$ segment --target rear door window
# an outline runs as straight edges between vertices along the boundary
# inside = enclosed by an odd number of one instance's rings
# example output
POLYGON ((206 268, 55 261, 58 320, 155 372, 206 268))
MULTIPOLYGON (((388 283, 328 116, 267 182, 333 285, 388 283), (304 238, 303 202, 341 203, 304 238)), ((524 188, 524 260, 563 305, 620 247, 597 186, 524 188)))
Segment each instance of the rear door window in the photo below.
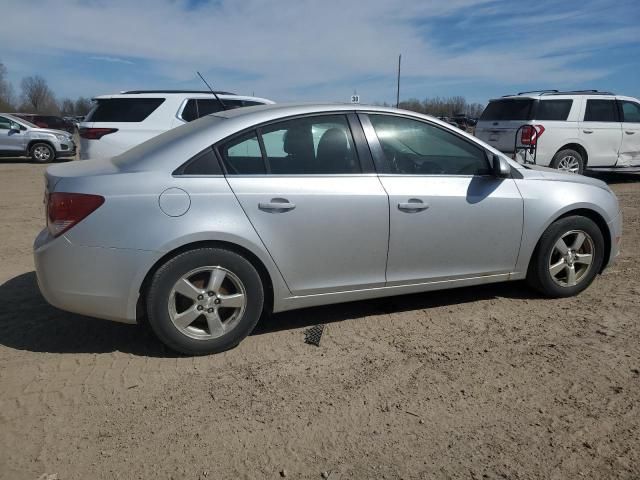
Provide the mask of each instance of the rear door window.
POLYGON ((164 98, 116 98, 114 99, 97 99, 97 104, 87 117, 86 122, 141 122, 154 112, 165 100, 164 98))
POLYGON ((481 121, 494 121, 529 120, 531 119, 532 107, 534 103, 533 99, 507 99, 503 100, 497 100, 489 103, 483 112, 480 118, 481 121))
POLYGON ((221 148, 221 154, 228 174, 233 175, 246 175, 265 174, 266 170, 261 151, 257 135, 255 131, 251 131, 232 140, 221 148))
POLYGON ((561 121, 567 120, 569 114, 574 100, 568 99, 566 100, 542 100, 538 103, 536 115, 535 114, 536 120, 561 121))
POLYGON ((617 113, 616 102, 613 100, 587 99, 584 121, 599 122, 619 122, 617 113))

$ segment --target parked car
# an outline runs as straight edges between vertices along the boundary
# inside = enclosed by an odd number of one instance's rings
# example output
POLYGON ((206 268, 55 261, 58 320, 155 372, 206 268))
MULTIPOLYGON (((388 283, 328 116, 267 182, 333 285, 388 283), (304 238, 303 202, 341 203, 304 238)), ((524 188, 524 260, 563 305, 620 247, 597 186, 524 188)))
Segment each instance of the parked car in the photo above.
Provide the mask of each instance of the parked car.
POLYGON ((524 279, 548 297, 566 297, 582 292, 619 252, 621 220, 617 198, 602 180, 520 165, 472 136, 434 118, 393 108, 352 105, 269 105, 218 112, 155 137, 117 157, 49 167, 46 173, 47 227, 36 237, 34 251, 38 283, 47 301, 64 310, 133 324, 145 317, 160 340, 174 350, 189 354, 218 352, 236 345, 253 329, 262 313, 439 289, 524 279))
POLYGON ((72 157, 76 152, 76 147, 72 137, 68 132, 58 130, 41 128, 21 118, 16 117, 10 114, 0 113, 0 156, 19 157, 26 156, 39 163, 48 163, 57 158, 72 157))
MULTIPOLYGON (((163 132, 194 120, 208 114, 220 111, 223 107, 210 91, 162 91, 140 90, 124 92, 120 94, 94 97, 94 107, 79 125, 80 143, 80 159, 113 157, 163 132)), ((269 100, 257 97, 241 96, 225 92, 216 92, 227 108, 234 108, 273 103, 269 100)))
POLYGON ((503 152, 513 155, 515 142, 526 147, 535 146, 535 155, 522 156, 523 161, 533 161, 537 164, 575 173, 583 173, 585 169, 598 170, 640 168, 640 103, 638 99, 595 90, 562 92, 555 90, 525 92, 491 100, 481 116, 476 128, 476 136, 503 152), (516 140, 516 131, 520 134, 516 140))
POLYGON ((74 133, 74 124, 66 119, 52 115, 44 115, 25 113, 13 113, 14 116, 27 121, 41 128, 44 128, 58 130, 62 130, 72 134, 74 133))

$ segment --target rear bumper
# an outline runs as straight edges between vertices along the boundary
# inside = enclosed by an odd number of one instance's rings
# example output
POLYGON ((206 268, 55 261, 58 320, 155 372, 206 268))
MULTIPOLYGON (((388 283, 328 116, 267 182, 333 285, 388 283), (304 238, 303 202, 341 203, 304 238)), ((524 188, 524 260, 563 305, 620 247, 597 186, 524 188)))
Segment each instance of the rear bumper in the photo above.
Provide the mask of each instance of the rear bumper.
POLYGON ((38 283, 41 293, 50 304, 60 309, 79 314, 128 323, 136 323, 136 306, 139 289, 145 274, 155 258, 154 252, 139 250, 76 246, 64 237, 53 238, 45 228, 37 237, 34 244, 34 259, 38 283))

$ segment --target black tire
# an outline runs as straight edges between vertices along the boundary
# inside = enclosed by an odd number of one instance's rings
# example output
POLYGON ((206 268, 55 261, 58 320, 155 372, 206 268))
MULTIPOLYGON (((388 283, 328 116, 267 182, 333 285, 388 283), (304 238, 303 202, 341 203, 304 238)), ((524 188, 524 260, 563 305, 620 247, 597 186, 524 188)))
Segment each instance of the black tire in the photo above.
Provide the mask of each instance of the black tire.
POLYGON ((201 248, 182 253, 171 259, 156 271, 153 276, 146 300, 148 321, 152 329, 161 342, 174 351, 188 355, 202 355, 221 352, 234 347, 253 330, 262 313, 264 301, 264 290, 260 275, 252 264, 242 256, 234 252, 219 248, 201 248), (192 338, 178 329, 172 321, 169 309, 169 301, 173 287, 182 276, 196 269, 207 266, 222 267, 237 277, 244 287, 246 298, 244 312, 232 329, 216 338, 192 338))
POLYGON ((52 146, 47 143, 41 142, 37 142, 32 145, 29 152, 31 160, 37 163, 49 163, 55 160, 55 151, 52 146))
POLYGON ((555 154, 550 165, 552 168, 559 169, 563 171, 570 171, 564 167, 568 164, 577 164, 577 170, 571 173, 583 174, 584 170, 585 164, 584 160, 582 156, 578 151, 571 149, 563 149, 555 154))
MULTIPOLYGON (((559 298, 572 296, 578 294, 589 286, 601 268, 604 258, 605 244, 601 230, 591 219, 581 216, 569 216, 558 220, 549 226, 540 239, 531 259, 527 279, 529 285, 548 297, 559 298), (567 283, 568 277, 563 281, 561 276, 566 274, 568 267, 564 267, 555 280, 550 271, 550 265, 558 263, 552 258, 553 254, 557 260, 566 261, 555 248, 556 243, 562 238, 570 240, 576 236, 575 231, 586 233, 591 240, 591 245, 585 240, 586 245, 577 250, 586 253, 591 249, 591 262, 588 269, 582 275, 575 285, 562 285, 557 282, 567 283)), ((584 267, 583 263, 576 262, 572 264, 576 270, 584 267)))

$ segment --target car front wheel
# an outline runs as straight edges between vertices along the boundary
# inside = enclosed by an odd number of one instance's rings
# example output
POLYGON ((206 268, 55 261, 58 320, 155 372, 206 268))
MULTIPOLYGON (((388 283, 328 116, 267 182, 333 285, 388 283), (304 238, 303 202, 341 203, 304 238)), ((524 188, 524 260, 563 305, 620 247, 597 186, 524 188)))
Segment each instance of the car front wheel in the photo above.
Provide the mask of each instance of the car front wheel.
POLYGON ((217 248, 203 248, 184 252, 171 259, 157 271, 153 277, 147 298, 147 309, 150 326, 159 339, 172 350, 189 355, 200 355, 220 352, 235 346, 253 330, 261 315, 264 301, 264 292, 260 275, 249 261, 235 252, 217 248))
POLYGON ((55 151, 49 144, 45 143, 35 143, 30 150, 30 156, 32 160, 38 163, 49 163, 55 159, 55 151))
POLYGON ((527 277, 528 283, 546 296, 559 298, 575 295, 587 288, 592 282, 596 275, 600 271, 604 257, 604 241, 602 233, 597 225, 588 218, 580 216, 569 216, 561 219, 553 223, 545 232, 541 238, 532 258, 527 277))

